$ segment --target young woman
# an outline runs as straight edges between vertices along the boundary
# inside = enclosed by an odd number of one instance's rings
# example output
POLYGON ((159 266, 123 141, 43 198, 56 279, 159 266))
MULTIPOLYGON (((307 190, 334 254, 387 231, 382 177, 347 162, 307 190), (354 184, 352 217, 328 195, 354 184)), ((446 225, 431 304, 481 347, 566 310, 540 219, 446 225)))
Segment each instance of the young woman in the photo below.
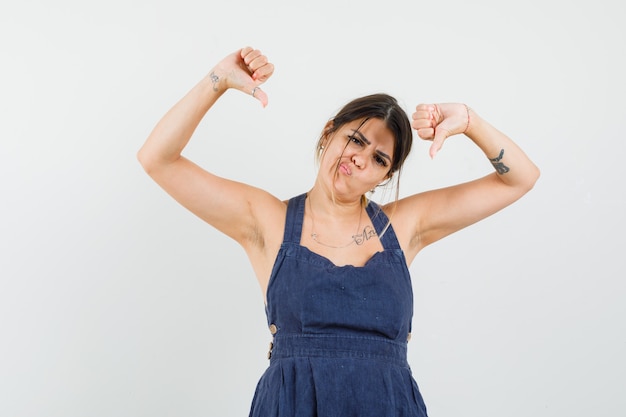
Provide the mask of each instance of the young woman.
POLYGON ((265 300, 269 329, 273 337, 269 367, 260 380, 251 407, 250 416, 357 416, 361 417, 426 416, 426 408, 406 360, 406 350, 411 328, 413 300, 408 267, 422 248, 509 205, 531 190, 540 172, 519 147, 463 103, 419 104, 410 120, 394 98, 382 93, 354 99, 324 126, 318 142, 319 172, 310 190, 285 201, 255 187, 215 176, 180 155, 204 115, 227 90, 239 90, 267 105, 267 95, 260 87, 273 73, 274 67, 260 51, 246 47, 224 58, 160 120, 137 155, 144 169, 165 191, 200 218, 240 243, 250 259, 265 300), (450 135, 465 134, 484 152, 496 171, 474 181, 412 195, 380 206, 366 198, 367 193, 382 184, 399 179, 401 168, 411 148, 413 128, 421 139, 432 141, 430 153, 433 157, 450 135))

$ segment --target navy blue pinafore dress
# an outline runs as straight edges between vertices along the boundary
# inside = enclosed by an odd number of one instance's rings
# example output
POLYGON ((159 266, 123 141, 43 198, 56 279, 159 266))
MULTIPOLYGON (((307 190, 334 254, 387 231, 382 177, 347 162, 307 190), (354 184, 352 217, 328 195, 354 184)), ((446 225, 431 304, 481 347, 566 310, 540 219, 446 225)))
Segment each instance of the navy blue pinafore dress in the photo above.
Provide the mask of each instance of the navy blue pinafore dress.
POLYGON ((336 266, 328 259, 300 245, 306 193, 289 200, 283 242, 274 265, 267 292, 266 314, 273 339, 270 352, 270 363, 257 385, 249 417, 427 417, 426 408, 407 361, 407 342, 410 335, 413 306, 412 286, 406 262, 392 227, 388 225, 388 218, 376 203, 370 201, 366 210, 381 240, 384 250, 375 254, 363 267, 336 266))

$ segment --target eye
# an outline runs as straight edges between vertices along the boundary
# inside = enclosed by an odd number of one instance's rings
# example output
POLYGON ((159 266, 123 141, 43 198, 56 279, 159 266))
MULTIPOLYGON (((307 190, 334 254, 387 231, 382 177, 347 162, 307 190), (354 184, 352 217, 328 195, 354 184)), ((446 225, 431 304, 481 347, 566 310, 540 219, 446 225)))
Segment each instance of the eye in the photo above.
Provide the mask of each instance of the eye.
POLYGON ((363 146, 364 144, 362 140, 355 135, 351 135, 347 137, 349 141, 350 142, 354 143, 360 146, 363 146))
POLYGON ((374 158, 375 162, 379 165, 383 167, 387 167, 388 164, 386 159, 382 157, 379 155, 375 155, 374 158))

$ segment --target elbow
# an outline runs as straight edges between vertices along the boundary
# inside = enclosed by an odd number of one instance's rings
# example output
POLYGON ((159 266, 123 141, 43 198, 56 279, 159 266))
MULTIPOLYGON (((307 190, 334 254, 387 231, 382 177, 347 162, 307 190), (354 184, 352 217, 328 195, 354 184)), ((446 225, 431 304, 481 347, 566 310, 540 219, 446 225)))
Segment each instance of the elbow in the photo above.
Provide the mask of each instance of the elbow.
POLYGON ((136 158, 146 173, 154 179, 156 175, 165 170, 177 161, 181 157, 169 159, 165 157, 157 150, 145 145, 136 153, 136 158))
POLYGON ((153 172, 157 165, 157 160, 152 153, 147 150, 144 145, 137 153, 136 157, 138 161, 146 173, 149 175, 153 172))
POLYGON ((138 161, 144 170, 147 172, 149 168, 149 158, 146 151, 145 150, 143 146, 138 152, 137 151, 136 157, 138 161))
POLYGON ((527 175, 525 187, 527 192, 533 189, 541 174, 539 168, 535 165, 533 164, 527 175))
POLYGON ((533 164, 534 171, 533 174, 531 188, 534 187, 535 184, 538 180, 541 174, 540 170, 537 166, 533 164))
MULTIPOLYGON (((523 172, 518 172, 518 175, 513 178, 512 177, 510 182, 506 183, 515 194, 518 198, 524 195, 533 189, 540 176, 540 170, 533 163, 531 165, 524 168, 523 172)), ((500 178, 501 180, 506 176, 501 176, 500 178)))

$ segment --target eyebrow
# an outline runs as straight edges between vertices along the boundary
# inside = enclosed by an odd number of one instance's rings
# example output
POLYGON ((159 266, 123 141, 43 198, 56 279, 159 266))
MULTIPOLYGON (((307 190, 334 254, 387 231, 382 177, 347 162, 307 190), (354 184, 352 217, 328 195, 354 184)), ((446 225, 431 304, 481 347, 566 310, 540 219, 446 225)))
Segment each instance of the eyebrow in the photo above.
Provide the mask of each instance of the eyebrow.
MULTIPOLYGON (((362 134, 362 133, 357 130, 353 130, 353 134, 359 136, 362 141, 369 145, 372 143, 362 134)), ((391 161, 391 160, 390 156, 383 152, 378 150, 374 151, 381 156, 389 160, 390 163, 391 161)))

